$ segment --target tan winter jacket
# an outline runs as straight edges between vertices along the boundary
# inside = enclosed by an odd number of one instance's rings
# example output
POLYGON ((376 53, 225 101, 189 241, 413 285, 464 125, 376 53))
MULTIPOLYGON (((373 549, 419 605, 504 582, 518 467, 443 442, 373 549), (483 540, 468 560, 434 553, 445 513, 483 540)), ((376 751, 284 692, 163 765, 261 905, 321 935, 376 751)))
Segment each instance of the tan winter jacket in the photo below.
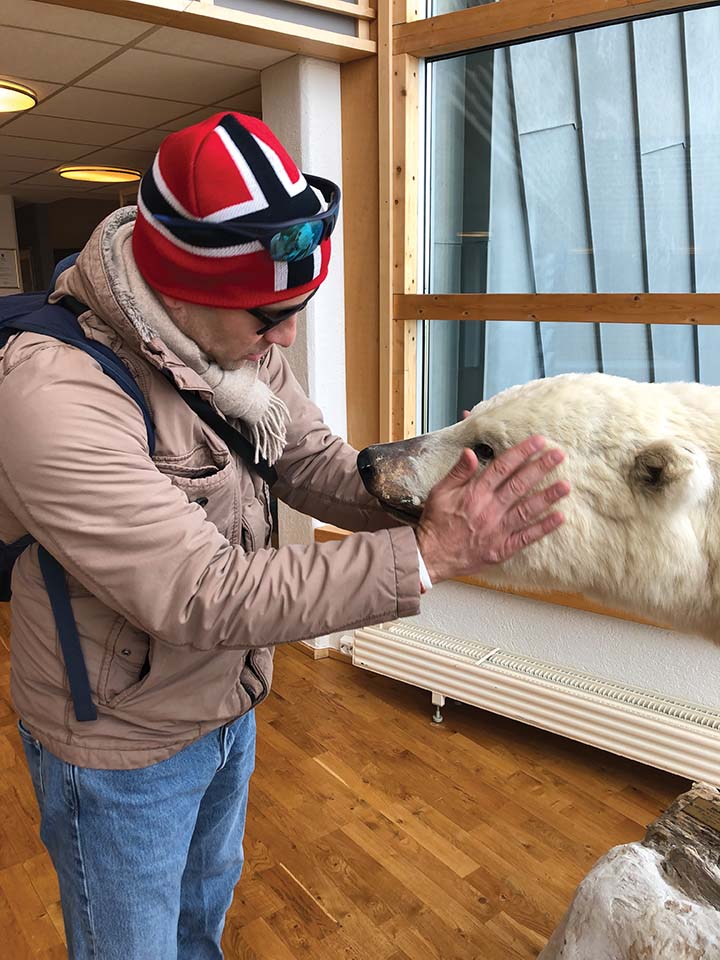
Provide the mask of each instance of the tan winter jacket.
POLYGON ((396 527, 363 490, 355 466, 356 452, 328 430, 318 409, 306 398, 277 347, 264 360, 260 375, 290 408, 292 420, 273 493, 286 503, 321 520, 361 532, 340 542, 272 549, 269 544, 271 525, 266 487, 187 406, 160 372, 165 368, 179 385, 213 401, 209 386, 150 333, 110 253, 111 236, 134 214, 134 207, 116 211, 98 227, 73 268, 62 275, 57 288, 90 307, 80 320, 87 335, 110 346, 126 363, 146 397, 156 428, 156 452, 151 459, 142 413, 89 356, 57 341, 26 333, 15 336, 0 353, 0 540, 8 543, 30 532, 65 568, 98 716, 97 722, 76 722, 54 622, 33 544, 16 563, 12 586, 12 694, 16 709, 33 735, 64 761, 97 768, 137 768, 166 758, 205 733, 245 713, 267 695, 272 677, 272 646, 416 613, 420 600, 415 534, 408 528, 396 527), (139 678, 148 653, 151 669, 139 678))

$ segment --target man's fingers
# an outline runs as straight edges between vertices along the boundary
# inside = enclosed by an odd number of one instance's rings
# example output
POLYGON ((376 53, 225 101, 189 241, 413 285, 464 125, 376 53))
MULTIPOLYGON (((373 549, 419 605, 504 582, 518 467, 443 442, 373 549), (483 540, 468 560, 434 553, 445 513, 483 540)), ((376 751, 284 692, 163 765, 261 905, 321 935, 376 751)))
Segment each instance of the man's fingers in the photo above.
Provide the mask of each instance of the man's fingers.
POLYGON ((490 491, 494 491, 503 484, 524 464, 539 452, 545 448, 547 442, 543 436, 533 435, 526 440, 496 457, 483 472, 478 482, 490 491))
POLYGON ((564 518, 562 513, 556 511, 539 521, 511 534, 505 542, 501 550, 501 555, 498 562, 503 562, 507 560, 519 551, 531 544, 540 540, 563 524, 564 518))
POLYGON ((521 501, 506 515, 505 528, 511 531, 518 531, 534 522, 547 511, 550 506, 569 494, 571 485, 564 480, 559 482, 521 501))
POLYGON ((497 498, 504 506, 509 507, 532 490, 565 459, 564 453, 558 449, 552 449, 536 459, 526 462, 501 485, 497 488, 496 493, 497 498))
POLYGON ((463 420, 467 419, 470 415, 471 411, 467 410, 463 410, 462 413, 463 420))

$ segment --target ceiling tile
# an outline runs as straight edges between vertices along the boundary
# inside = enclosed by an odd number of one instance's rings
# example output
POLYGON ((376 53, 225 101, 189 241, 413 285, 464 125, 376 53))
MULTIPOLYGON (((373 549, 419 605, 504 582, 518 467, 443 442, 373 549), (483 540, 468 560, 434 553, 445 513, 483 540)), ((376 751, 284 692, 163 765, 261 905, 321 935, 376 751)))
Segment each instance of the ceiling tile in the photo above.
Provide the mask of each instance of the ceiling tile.
POLYGON ((138 132, 139 128, 79 120, 70 120, 56 117, 44 116, 31 112, 19 115, 15 121, 3 128, 3 133, 17 136, 50 140, 61 140, 69 143, 90 144, 101 147, 116 142, 138 132))
POLYGON ((35 114, 126 124, 140 128, 148 128, 163 124, 182 114, 193 110, 193 104, 111 93, 75 87, 56 94, 46 103, 38 105, 35 109, 35 114))
POLYGON ((28 173, 41 171, 47 169, 51 162, 44 158, 31 158, 19 156, 5 155, 0 149, 0 171, 18 171, 28 173))
POLYGON ((228 100, 224 100, 219 103, 219 108, 232 110, 249 113, 260 114, 262 110, 262 105, 261 86, 257 87, 239 94, 228 100))
POLYGON ((163 125, 163 132, 176 131, 207 119, 212 116, 223 112, 223 108, 218 106, 204 107, 204 108, 189 113, 163 125))
POLYGON ((165 55, 148 51, 132 49, 125 52, 79 81, 79 86, 145 96, 178 99, 197 104, 209 104, 259 84, 259 76, 257 72, 236 67, 165 55))
POLYGON ((215 63, 219 63, 259 70, 294 55, 284 50, 278 50, 223 38, 204 35, 193 32, 167 27, 161 27, 155 33, 136 44, 140 48, 189 57, 215 63))
POLYGON ((257 116, 261 116, 261 98, 260 87, 239 95, 231 100, 195 111, 165 124, 161 128, 165 131, 176 131, 200 122, 224 111, 232 110, 257 116))
POLYGON ((22 75, 34 79, 62 83, 69 82, 117 50, 117 46, 89 40, 44 33, 39 31, 2 27, 0 31, 0 64, 5 75, 22 75))
POLYGON ((64 142, 15 137, 0 133, 0 154, 11 156, 46 158, 49 166, 53 161, 59 162, 77 157, 94 150, 94 145, 69 144, 64 142))
POLYGON ((129 137, 117 145, 125 149, 133 149, 146 150, 155 152, 164 138, 168 135, 166 130, 147 130, 143 132, 129 137))
POLYGON ((105 148, 83 157, 82 164, 106 164, 134 169, 144 172, 152 163, 155 155, 154 151, 128 150, 115 146, 105 148))
POLYGON ((71 193, 81 192, 86 192, 95 188, 96 184, 79 181, 69 180, 65 180, 56 173, 50 172, 32 177, 26 180, 23 185, 29 187, 45 187, 56 189, 66 190, 71 193))
POLYGON ((147 32, 149 28, 147 23, 50 4, 28 0, 0 0, 0 25, 35 28, 40 24, 45 32, 106 41, 123 45, 147 32))
POLYGON ((26 173, 16 172, 0 171, 0 188, 4 188, 9 186, 26 176, 26 173))

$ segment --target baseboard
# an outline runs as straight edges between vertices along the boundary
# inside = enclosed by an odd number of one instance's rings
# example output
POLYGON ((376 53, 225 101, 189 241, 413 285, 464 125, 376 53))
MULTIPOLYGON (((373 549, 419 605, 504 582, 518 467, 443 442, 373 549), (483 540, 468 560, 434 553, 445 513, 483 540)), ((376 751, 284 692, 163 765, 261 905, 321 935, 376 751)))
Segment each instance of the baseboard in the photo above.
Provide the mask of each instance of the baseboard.
POLYGON ((316 648, 303 641, 299 641, 290 644, 296 649, 304 655, 313 660, 328 659, 328 658, 338 660, 347 663, 352 663, 352 657, 332 647, 316 648))
POLYGON ((309 658, 315 660, 324 659, 330 657, 330 648, 316 648, 303 641, 298 641, 291 644, 291 646, 309 658))

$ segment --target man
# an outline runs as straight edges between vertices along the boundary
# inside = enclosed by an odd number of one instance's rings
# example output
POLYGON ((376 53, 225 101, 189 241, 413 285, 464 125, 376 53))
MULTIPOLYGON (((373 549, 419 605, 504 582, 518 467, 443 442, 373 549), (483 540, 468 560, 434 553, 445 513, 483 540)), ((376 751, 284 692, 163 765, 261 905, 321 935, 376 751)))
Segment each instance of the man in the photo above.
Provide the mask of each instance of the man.
POLYGON ((229 112, 167 137, 142 182, 137 208, 122 208, 99 225, 74 266, 60 274, 52 300, 70 297, 87 307, 79 318, 87 336, 110 347, 126 364, 148 402, 157 435, 152 457, 141 410, 84 352, 29 332, 14 337, 0 356, 0 538, 8 543, 29 532, 65 568, 98 719, 77 721, 35 546, 23 553, 13 573, 12 692, 41 813, 41 834, 58 873, 70 956, 74 960, 207 960, 220 957, 222 923, 240 873, 247 792, 254 759, 254 707, 269 693, 274 645, 417 613, 421 591, 440 579, 480 570, 552 530, 563 518, 547 509, 568 491, 565 483, 521 501, 563 457, 556 450, 537 458, 544 442, 536 437, 501 457, 480 479, 470 450, 432 495, 418 530, 395 525, 362 489, 355 466, 356 452, 331 433, 293 377, 280 351, 295 340, 297 313, 326 277, 339 193, 330 182, 303 176, 265 124, 229 112), (278 470, 273 494, 314 517, 361 532, 338 543, 271 549, 268 489, 259 475, 189 408, 177 390, 205 399, 248 437, 256 457, 278 470))

